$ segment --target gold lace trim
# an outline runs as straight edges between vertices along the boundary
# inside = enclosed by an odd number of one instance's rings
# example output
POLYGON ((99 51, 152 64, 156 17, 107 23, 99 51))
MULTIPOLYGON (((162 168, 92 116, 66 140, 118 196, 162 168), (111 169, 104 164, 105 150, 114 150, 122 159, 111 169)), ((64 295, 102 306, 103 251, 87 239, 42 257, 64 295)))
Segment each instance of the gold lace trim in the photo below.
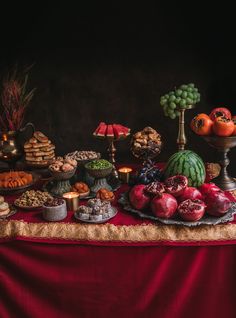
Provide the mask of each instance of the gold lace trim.
POLYGON ((90 224, 68 223, 29 223, 22 221, 11 220, 1 222, 0 231, 0 238, 15 238, 18 236, 27 238, 50 239, 87 241, 110 241, 117 242, 121 241, 130 242, 157 242, 164 241, 187 242, 217 241, 236 240, 236 224, 229 224, 213 226, 201 226, 193 228, 185 227, 179 227, 168 225, 145 224, 141 225, 132 225, 128 226, 122 225, 104 224, 100 225, 90 224))

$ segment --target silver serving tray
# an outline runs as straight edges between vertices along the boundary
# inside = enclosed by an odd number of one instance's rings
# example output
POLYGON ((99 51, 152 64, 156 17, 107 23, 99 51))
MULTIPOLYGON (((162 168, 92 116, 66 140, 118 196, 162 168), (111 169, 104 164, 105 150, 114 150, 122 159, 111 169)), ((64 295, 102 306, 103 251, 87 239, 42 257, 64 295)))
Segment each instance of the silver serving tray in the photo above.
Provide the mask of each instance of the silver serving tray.
POLYGON ((24 190, 27 190, 33 186, 41 179, 40 175, 34 172, 30 171, 24 171, 32 175, 33 179, 31 183, 28 184, 23 186, 11 188, 5 188, 1 187, 0 190, 0 194, 7 195, 15 194, 24 192, 24 190))
POLYGON ((104 223, 113 218, 118 212, 118 210, 114 207, 112 207, 113 213, 113 215, 105 219, 103 219, 100 221, 89 220, 85 220, 79 217, 78 212, 77 214, 77 210, 74 214, 74 216, 77 220, 87 223, 92 223, 97 224, 104 223))
POLYGON ((183 220, 177 217, 169 219, 165 219, 156 217, 150 214, 145 213, 140 211, 133 208, 130 203, 128 197, 128 192, 124 193, 123 193, 118 201, 123 207, 123 209, 137 215, 142 218, 160 222, 167 225, 178 225, 192 227, 202 225, 215 225, 228 222, 233 220, 236 213, 236 203, 232 201, 232 205, 228 212, 221 217, 216 217, 205 214, 202 219, 198 221, 192 222, 183 221, 183 220))

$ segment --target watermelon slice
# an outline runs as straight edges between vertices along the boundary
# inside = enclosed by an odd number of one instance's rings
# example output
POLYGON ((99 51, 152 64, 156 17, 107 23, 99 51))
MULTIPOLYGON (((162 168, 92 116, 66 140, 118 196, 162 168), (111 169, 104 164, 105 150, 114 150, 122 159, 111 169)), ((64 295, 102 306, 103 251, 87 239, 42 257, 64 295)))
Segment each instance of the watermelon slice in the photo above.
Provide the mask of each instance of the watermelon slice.
POLYGON ((114 136, 113 125, 109 124, 108 126, 107 124, 107 128, 106 135, 107 137, 111 137, 114 138, 114 136))
POLYGON ((120 127, 122 125, 117 124, 113 124, 113 127, 114 135, 116 139, 120 139, 123 135, 123 133, 120 127))
POLYGON ((104 122, 100 122, 96 129, 93 133, 93 135, 95 135, 96 136, 101 126, 105 125, 105 123, 104 122))
POLYGON ((123 132, 126 137, 130 134, 130 128, 120 125, 121 127, 122 132, 123 132))
POLYGON ((104 122, 100 127, 98 131, 96 136, 101 137, 105 138, 104 137, 106 136, 107 126, 104 122))

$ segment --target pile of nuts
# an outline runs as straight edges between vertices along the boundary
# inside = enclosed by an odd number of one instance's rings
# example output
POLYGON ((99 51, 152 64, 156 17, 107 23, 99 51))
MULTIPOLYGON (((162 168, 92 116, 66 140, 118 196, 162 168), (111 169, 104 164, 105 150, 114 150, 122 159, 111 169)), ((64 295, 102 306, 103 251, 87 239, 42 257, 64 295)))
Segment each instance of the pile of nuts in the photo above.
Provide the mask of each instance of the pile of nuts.
POLYGON ((24 193, 17 199, 16 199, 14 203, 19 206, 24 207, 37 207, 41 206, 48 200, 53 199, 53 197, 47 192, 37 191, 33 190, 29 190, 24 193))
POLYGON ((77 166, 77 161, 73 159, 65 158, 65 159, 62 157, 57 157, 49 167, 50 170, 54 172, 68 172, 74 170, 77 166))
POLYGON ((160 153, 162 144, 161 137, 161 136, 157 131, 150 127, 145 127, 143 130, 136 133, 132 136, 131 145, 131 151, 136 158, 143 159, 150 159, 154 158, 160 153))
POLYGON ((64 157, 66 158, 75 160, 79 161, 88 160, 94 160, 100 158, 100 153, 99 153, 92 151, 75 151, 71 153, 69 153, 64 157))

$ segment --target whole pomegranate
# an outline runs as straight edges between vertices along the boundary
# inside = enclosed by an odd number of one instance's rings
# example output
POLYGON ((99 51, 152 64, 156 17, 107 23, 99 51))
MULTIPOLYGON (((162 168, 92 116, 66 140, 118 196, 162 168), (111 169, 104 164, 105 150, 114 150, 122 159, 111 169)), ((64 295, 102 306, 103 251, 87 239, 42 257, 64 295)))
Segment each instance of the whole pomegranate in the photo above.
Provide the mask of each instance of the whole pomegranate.
POLYGON ((148 195, 144 192, 146 186, 142 184, 141 184, 133 187, 129 193, 129 199, 132 206, 136 209, 141 210, 148 206, 150 199, 148 195))
POLYGON ((152 196, 156 196, 157 195, 161 196, 164 191, 165 193, 165 187, 163 183, 158 181, 154 182, 153 182, 146 186, 145 191, 148 194, 152 196))
POLYGON ((222 190, 221 189, 213 183, 205 183, 203 184, 198 188, 201 193, 203 197, 203 199, 209 194, 213 192, 217 192, 222 190))
POLYGON ((177 200, 172 195, 167 193, 164 193, 160 196, 158 195, 154 197, 152 201, 151 202, 151 209, 153 214, 158 217, 163 218, 170 218, 173 216, 177 209, 178 203, 177 205, 177 200))
POLYGON ((223 191, 219 191, 217 192, 212 192, 208 194, 205 198, 205 202, 207 206, 206 211, 209 214, 213 216, 221 216, 225 214, 230 207, 231 206, 231 202, 229 198, 225 195, 223 191))
POLYGON ((189 187, 185 188, 183 192, 178 198, 178 202, 180 202, 184 201, 188 199, 193 199, 191 200, 197 199, 202 200, 203 197, 201 193, 197 188, 193 187, 189 187))
POLYGON ((184 201, 178 206, 178 213, 183 220, 188 221, 197 221, 202 218, 205 212, 206 205, 205 204, 202 200, 195 199, 191 200, 192 199, 188 199, 184 201))
POLYGON ((171 194, 175 197, 182 195, 182 194, 188 185, 188 180, 186 176, 180 175, 174 175, 176 176, 169 177, 169 178, 165 180, 165 184, 166 190, 169 194, 171 194))

